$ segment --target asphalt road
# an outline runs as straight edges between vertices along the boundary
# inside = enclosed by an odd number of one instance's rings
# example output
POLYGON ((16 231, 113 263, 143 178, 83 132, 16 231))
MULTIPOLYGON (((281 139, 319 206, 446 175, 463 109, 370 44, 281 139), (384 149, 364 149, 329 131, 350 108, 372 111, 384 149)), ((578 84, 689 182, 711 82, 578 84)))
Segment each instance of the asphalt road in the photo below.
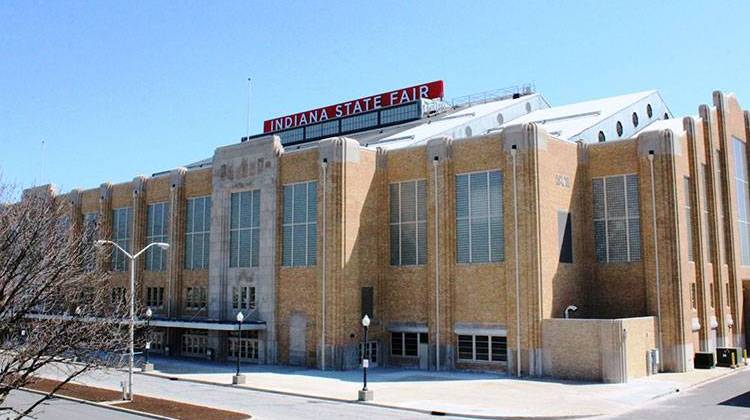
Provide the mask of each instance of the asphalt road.
MULTIPOLYGON (((32 414, 25 419, 52 420, 73 420, 96 419, 129 420, 134 420, 149 419, 146 417, 138 416, 90 405, 62 399, 50 399, 41 404, 32 414)), ((18 409, 29 406, 39 399, 39 395, 23 391, 13 391, 0 409, 0 420, 12 419, 16 417, 18 413, 12 412, 8 408, 18 409)))
POLYGON ((630 420, 640 419, 679 420, 707 420, 711 419, 730 420, 750 419, 750 370, 747 369, 707 384, 657 400, 636 410, 617 416, 609 416, 605 419, 630 420))

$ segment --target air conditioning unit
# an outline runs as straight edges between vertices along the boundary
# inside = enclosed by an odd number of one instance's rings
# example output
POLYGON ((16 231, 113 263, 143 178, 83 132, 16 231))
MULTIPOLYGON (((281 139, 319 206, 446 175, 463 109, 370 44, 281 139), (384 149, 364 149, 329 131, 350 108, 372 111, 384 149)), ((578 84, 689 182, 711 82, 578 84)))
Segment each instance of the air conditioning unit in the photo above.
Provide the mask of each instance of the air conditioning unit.
POLYGON ((734 356, 734 365, 738 364, 741 360, 742 351, 740 348, 730 347, 721 348, 717 347, 716 350, 717 361, 716 365, 722 367, 732 367, 733 363, 732 356, 734 356))
POLYGON ((715 360, 714 353, 710 352, 696 352, 694 356, 694 369, 711 369, 715 367, 715 360))

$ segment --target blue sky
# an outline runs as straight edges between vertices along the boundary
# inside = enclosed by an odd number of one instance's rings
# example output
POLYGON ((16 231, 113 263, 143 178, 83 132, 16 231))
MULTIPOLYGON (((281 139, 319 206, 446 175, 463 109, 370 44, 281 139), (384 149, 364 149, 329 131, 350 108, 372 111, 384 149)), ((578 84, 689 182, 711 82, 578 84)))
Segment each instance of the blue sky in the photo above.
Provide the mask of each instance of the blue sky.
POLYGON ((81 2, 0 1, 0 170, 3 180, 23 187, 52 181, 62 190, 97 187, 103 181, 121 182, 209 157, 217 146, 234 143, 246 132, 247 77, 253 77, 251 132, 260 132, 264 119, 437 79, 445 80, 447 98, 530 82, 554 105, 658 88, 675 115, 695 114, 699 104, 710 103, 713 89, 735 92, 750 109, 750 2, 554 1, 547 2, 517 1, 271 2, 103 1, 81 2))

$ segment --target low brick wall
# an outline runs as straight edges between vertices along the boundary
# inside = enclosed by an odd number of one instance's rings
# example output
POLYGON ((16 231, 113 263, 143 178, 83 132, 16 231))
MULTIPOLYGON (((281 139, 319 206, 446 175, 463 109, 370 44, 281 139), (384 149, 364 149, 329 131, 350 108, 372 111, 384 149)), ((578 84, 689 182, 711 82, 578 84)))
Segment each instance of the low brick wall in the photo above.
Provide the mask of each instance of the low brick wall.
POLYGON ((609 382, 625 382, 629 379, 641 377, 647 375, 647 351, 655 347, 655 317, 642 317, 640 318, 606 319, 546 319, 542 321, 542 335, 544 359, 543 366, 545 375, 563 379, 609 382))

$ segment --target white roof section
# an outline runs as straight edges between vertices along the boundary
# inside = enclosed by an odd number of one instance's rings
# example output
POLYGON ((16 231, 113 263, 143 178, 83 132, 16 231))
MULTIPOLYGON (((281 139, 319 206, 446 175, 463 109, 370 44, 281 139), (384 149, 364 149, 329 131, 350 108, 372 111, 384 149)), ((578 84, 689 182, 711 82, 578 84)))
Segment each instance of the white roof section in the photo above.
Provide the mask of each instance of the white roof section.
POLYGON ((542 109, 506 123, 503 127, 524 123, 536 123, 551 135, 568 141, 600 142, 600 131, 604 136, 605 141, 630 137, 655 121, 671 115, 663 100, 657 91, 646 91, 636 93, 582 102, 573 104, 542 109), (618 132, 618 121, 621 126, 621 132, 618 132))

